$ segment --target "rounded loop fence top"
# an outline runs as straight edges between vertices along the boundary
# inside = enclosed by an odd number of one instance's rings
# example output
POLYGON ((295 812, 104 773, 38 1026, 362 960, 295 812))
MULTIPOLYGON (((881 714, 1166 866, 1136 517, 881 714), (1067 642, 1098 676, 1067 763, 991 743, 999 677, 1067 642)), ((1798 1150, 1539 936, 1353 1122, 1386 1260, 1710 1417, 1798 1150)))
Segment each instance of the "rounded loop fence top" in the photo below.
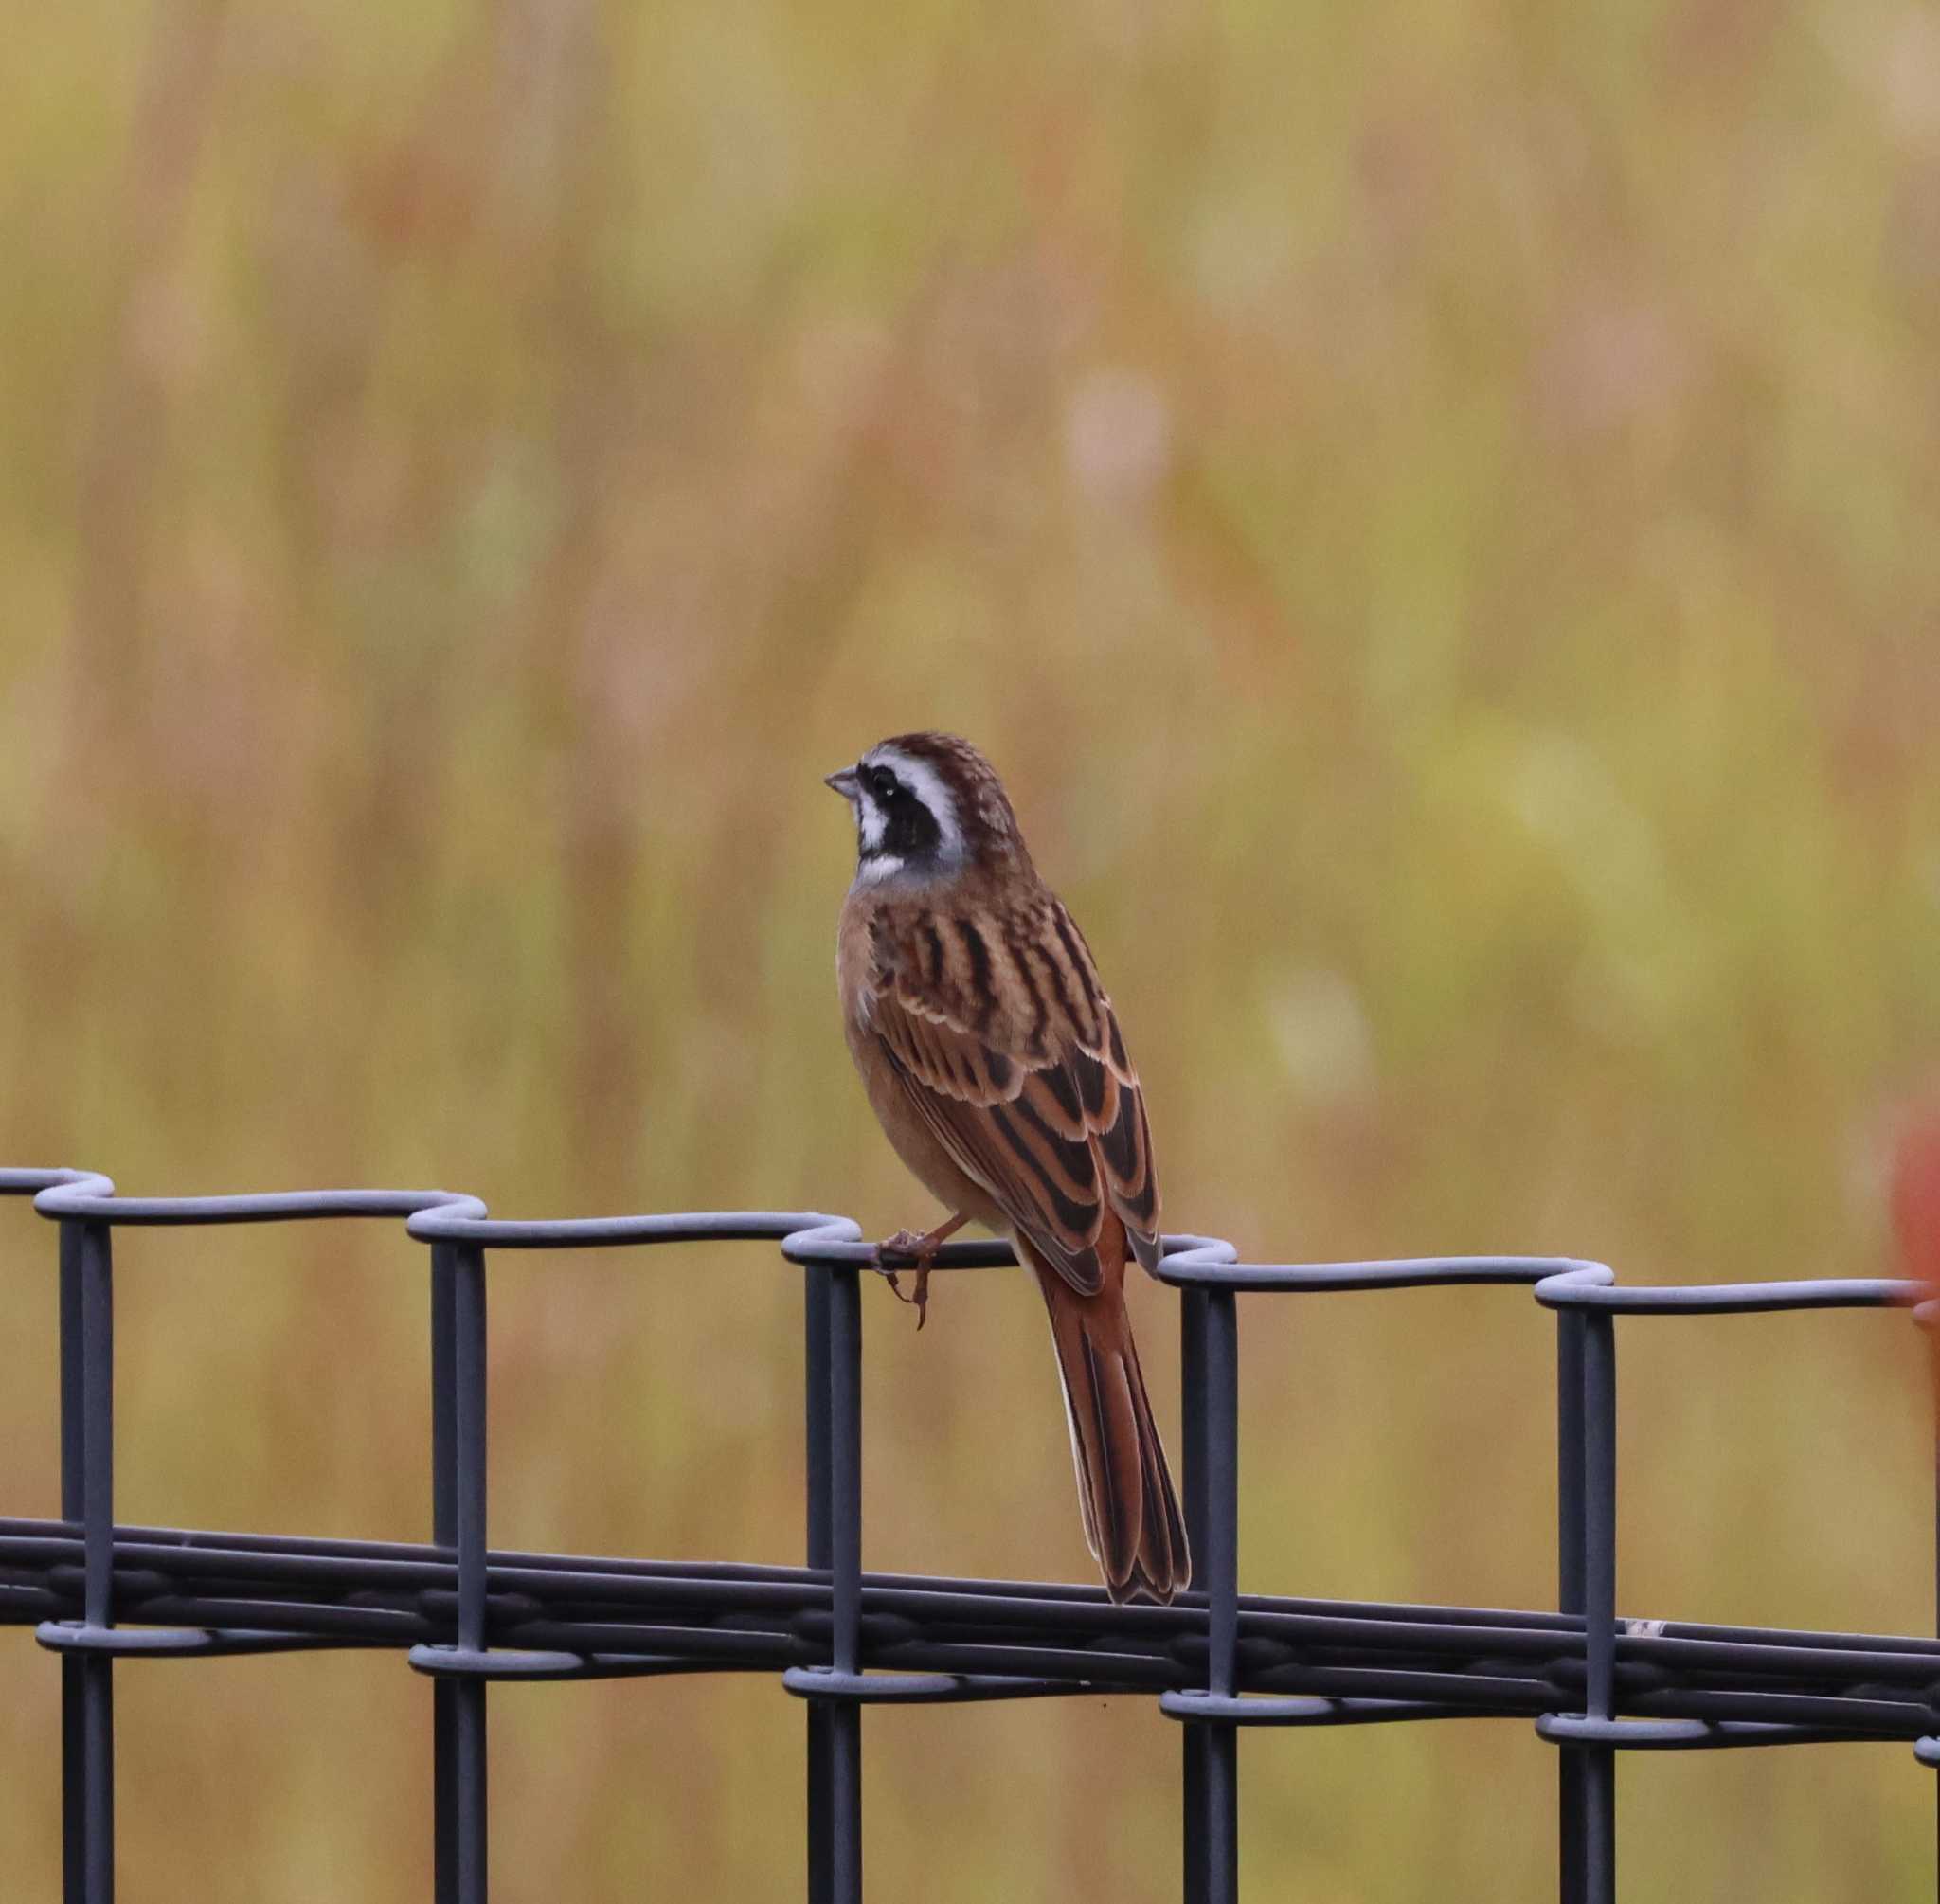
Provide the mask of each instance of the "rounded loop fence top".
POLYGON ((411 1216, 406 1228, 420 1241, 465 1243, 499 1248, 577 1248, 715 1240, 779 1240, 805 1235, 854 1239, 862 1233, 853 1221, 815 1212, 720 1212, 634 1214, 586 1218, 521 1220, 485 1218, 482 1205, 475 1212, 445 1205, 425 1209, 411 1216))
MULTIPOLYGON (((805 1265, 871 1268, 902 1268, 906 1259, 892 1251, 887 1264, 879 1259, 879 1245, 860 1240, 860 1232, 851 1224, 848 1234, 837 1234, 834 1230, 804 1231, 785 1238, 781 1251, 788 1260, 805 1265)), ((934 1271, 964 1270, 1017 1266, 1018 1257, 1007 1239, 991 1238, 943 1244, 930 1265, 934 1271)), ((1230 1261, 1236 1254, 1233 1245, 1223 1240, 1191 1233, 1168 1233, 1161 1239, 1166 1257, 1158 1274, 1164 1281, 1174 1280, 1165 1273, 1173 1262, 1188 1257, 1212 1263, 1230 1261)))
MULTIPOLYGON (((863 1240, 859 1227, 847 1219, 818 1219, 821 1227, 799 1229, 783 1239, 781 1251, 789 1262, 810 1266, 880 1268, 904 1266, 900 1256, 886 1264, 879 1259, 878 1245, 863 1240)), ((1014 1266, 1018 1260, 1008 1241, 994 1239, 943 1244, 930 1266, 935 1272, 1014 1266)))
POLYGON ((1155 1273, 1163 1282, 1177 1286, 1282 1293, 1346 1292, 1441 1286, 1539 1286, 1556 1278, 1615 1280, 1608 1266, 1582 1259, 1518 1256, 1455 1256, 1301 1264, 1257 1264, 1238 1262, 1232 1247, 1212 1238, 1167 1238, 1168 1251, 1155 1273))
POLYGON ((1722 1284, 1656 1285, 1614 1285, 1607 1271, 1600 1280, 1574 1270, 1546 1278, 1536 1285, 1535 1298, 1546 1307, 1641 1314, 1742 1314, 1812 1310, 1912 1307, 1932 1293, 1925 1284, 1902 1279, 1827 1278, 1722 1284))
POLYGON ((79 1219, 109 1225, 151 1226, 245 1224, 332 1218, 397 1218, 436 1208, 482 1217, 487 1207, 476 1196, 438 1190, 342 1189, 201 1196, 127 1197, 116 1195, 110 1178, 87 1174, 42 1190, 33 1200, 37 1212, 51 1219, 79 1219))
POLYGON ((112 1195, 114 1187, 111 1179, 99 1174, 66 1168, 42 1169, 16 1167, 0 1169, 0 1196, 37 1196, 42 1191, 65 1186, 85 1186, 94 1194, 112 1195))

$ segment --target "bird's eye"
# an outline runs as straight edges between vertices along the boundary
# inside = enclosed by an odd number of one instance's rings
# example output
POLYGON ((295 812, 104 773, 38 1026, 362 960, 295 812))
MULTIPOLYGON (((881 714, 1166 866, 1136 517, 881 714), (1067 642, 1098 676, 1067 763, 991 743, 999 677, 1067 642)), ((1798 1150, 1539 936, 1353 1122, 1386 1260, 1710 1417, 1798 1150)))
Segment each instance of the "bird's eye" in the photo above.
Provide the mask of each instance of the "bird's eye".
POLYGON ((891 803, 902 795, 903 790, 893 774, 885 769, 878 769, 871 779, 871 789, 878 799, 886 803, 891 803))

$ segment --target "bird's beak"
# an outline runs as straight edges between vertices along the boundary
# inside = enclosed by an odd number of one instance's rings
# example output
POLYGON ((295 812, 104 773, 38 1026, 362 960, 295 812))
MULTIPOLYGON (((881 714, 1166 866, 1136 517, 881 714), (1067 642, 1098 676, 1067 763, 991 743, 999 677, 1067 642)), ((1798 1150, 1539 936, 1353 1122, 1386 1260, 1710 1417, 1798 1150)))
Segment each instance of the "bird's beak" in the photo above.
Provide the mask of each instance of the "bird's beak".
POLYGON ((852 802, 859 799, 859 781, 855 767, 847 767, 826 777, 824 783, 852 802))

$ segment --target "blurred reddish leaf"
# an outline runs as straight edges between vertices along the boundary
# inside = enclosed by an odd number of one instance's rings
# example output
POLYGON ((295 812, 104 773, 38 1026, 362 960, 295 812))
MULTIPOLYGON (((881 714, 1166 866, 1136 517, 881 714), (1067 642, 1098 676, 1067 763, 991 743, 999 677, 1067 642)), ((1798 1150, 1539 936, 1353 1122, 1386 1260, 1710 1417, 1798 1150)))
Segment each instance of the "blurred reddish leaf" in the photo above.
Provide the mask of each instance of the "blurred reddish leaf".
MULTIPOLYGON (((1933 1296, 1940 1296, 1940 1104, 1930 1104, 1910 1115, 1896 1150, 1892 1187, 1892 1214, 1904 1274, 1926 1284, 1933 1296)), ((1926 1329, 1930 1377, 1934 1397, 1936 1425, 1940 1425, 1940 1326, 1926 1329)))
POLYGON ((1905 1275, 1931 1284, 1940 1294, 1940 1104, 1923 1109, 1911 1119, 1900 1140, 1895 1159, 1892 1190, 1893 1219, 1905 1275))

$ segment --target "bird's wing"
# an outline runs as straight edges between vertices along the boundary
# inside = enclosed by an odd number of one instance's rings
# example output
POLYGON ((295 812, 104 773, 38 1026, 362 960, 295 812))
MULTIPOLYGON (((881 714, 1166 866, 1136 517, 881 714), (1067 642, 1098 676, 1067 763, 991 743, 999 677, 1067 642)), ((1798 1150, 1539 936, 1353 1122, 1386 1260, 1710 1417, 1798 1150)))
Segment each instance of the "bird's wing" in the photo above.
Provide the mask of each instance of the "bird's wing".
POLYGON ((1000 917, 930 910, 878 932, 870 1022, 914 1109, 962 1169, 986 1188, 1006 1217, 1074 1290, 1090 1295, 1102 1285, 1098 1243, 1108 1212, 1123 1223, 1134 1252, 1149 1270, 1159 1263, 1159 1195, 1141 1092, 1116 1017, 1081 936, 1058 901, 1046 894, 1031 911, 1000 917))

